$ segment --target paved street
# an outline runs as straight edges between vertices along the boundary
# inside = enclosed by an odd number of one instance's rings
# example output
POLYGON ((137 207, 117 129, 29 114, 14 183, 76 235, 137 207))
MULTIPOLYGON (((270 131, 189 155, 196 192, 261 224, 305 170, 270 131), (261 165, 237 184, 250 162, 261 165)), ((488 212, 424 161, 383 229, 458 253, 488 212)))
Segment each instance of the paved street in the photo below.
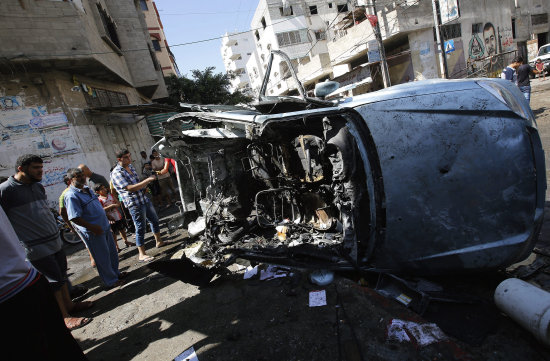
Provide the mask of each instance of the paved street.
MULTIPOLYGON (((548 352, 531 335, 509 319, 502 316, 490 305, 495 286, 507 276, 503 273, 443 278, 436 281, 468 297, 473 296, 486 301, 469 308, 453 304, 433 308, 422 317, 399 303, 383 297, 371 290, 377 279, 359 279, 353 275, 338 275, 333 283, 326 287, 327 306, 312 308, 307 305, 309 292, 321 288, 308 282, 308 273, 296 271, 293 276, 269 281, 243 280, 241 274, 219 278, 209 285, 201 284, 200 274, 175 261, 164 263, 187 241, 185 230, 169 235, 165 222, 178 211, 174 208, 160 213, 163 234, 172 244, 161 249, 154 248, 154 240, 149 232, 146 246, 159 262, 147 265, 138 262, 136 249, 121 249, 121 270, 130 271, 129 283, 120 289, 107 291, 101 287, 96 271, 89 266, 89 260, 83 245, 67 246, 71 280, 91 288, 84 298, 97 301, 95 307, 81 315, 94 318, 90 324, 72 332, 90 360, 171 360, 190 347, 194 347, 200 360, 360 360, 415 359, 446 360, 550 360, 548 352), (447 331, 458 335, 424 347, 409 342, 401 343, 388 340, 387 329, 393 318, 422 323, 427 319, 441 321, 447 331), (193 278, 196 284, 181 281, 193 278)), ((537 80, 533 82, 532 107, 535 113, 544 148, 550 150, 550 79, 543 83, 537 80)), ((548 243, 550 226, 544 225, 542 239, 548 243)), ((550 179, 550 157, 546 157, 547 179, 550 179)))

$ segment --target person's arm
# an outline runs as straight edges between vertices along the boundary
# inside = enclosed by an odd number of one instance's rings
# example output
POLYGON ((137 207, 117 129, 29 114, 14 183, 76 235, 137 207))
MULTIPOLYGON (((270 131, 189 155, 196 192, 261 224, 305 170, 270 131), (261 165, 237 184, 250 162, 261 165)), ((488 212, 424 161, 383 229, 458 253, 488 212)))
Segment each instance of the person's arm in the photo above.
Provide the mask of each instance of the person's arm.
POLYGON ((86 228, 96 235, 100 235, 103 234, 103 230, 101 226, 87 222, 83 218, 79 217, 75 217, 77 218, 72 218, 71 221, 78 225, 86 228))
POLYGON ((74 234, 75 233, 76 233, 74 228, 68 217, 67 210, 65 207, 60 207, 60 212, 59 212, 64 221, 74 234))
POLYGON ((155 172, 159 175, 162 175, 167 173, 169 170, 170 160, 169 158, 165 158, 164 166, 162 170, 155 172))
POLYGON ((148 184, 156 180, 158 178, 155 176, 151 176, 138 183, 134 184, 130 184, 126 186, 126 190, 129 192, 136 192, 142 189, 147 187, 148 184))
POLYGON ((112 182, 116 189, 124 189, 129 192, 136 192, 146 187, 150 183, 157 179, 156 175, 148 177, 140 182, 132 184, 119 173, 113 172, 111 175, 112 182))

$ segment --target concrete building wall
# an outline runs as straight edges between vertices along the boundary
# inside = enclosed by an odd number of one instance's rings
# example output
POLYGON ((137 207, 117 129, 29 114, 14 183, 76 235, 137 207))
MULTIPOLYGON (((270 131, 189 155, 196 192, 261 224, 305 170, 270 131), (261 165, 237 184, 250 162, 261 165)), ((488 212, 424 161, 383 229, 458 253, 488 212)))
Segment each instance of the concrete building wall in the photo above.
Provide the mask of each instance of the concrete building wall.
MULTIPOLYGON (((16 159, 22 154, 33 153, 42 156, 44 160, 44 177, 42 183, 46 189, 49 201, 53 207, 57 202, 57 198, 63 189, 62 178, 68 169, 84 162, 95 172, 108 177, 110 168, 117 161, 114 155, 117 150, 129 148, 136 160, 140 150, 148 150, 154 144, 144 120, 131 115, 93 114, 83 110, 87 107, 82 86, 76 86, 73 75, 63 72, 55 71, 37 74, 29 73, 23 76, 3 77, 0 81, 0 176, 9 176, 15 173, 14 167, 16 159)), ((76 82, 99 88, 122 92, 134 101, 139 100, 139 93, 133 88, 80 76, 76 82)))
POLYGON ((151 41, 156 40, 159 44, 159 49, 152 48, 160 64, 164 77, 174 75, 179 77, 180 73, 173 54, 170 50, 161 20, 155 2, 151 0, 142 0, 145 2, 147 9, 141 8, 141 1, 140 4, 140 8, 142 11, 145 18, 146 25, 151 41))

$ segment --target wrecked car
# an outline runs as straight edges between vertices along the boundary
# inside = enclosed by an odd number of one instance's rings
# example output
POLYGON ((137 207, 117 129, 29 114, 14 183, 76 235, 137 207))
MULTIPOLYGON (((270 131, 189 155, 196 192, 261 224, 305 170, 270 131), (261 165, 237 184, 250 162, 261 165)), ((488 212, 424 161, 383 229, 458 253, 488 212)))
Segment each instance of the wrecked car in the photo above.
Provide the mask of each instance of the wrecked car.
POLYGON ((436 274, 501 268, 526 258, 534 247, 542 224, 546 185, 544 155, 533 113, 515 84, 498 79, 433 80, 413 82, 358 96, 331 100, 308 97, 299 86, 300 97, 267 97, 265 93, 267 82, 265 78, 260 97, 252 109, 200 106, 175 116, 164 124, 164 138, 155 145, 162 155, 177 160, 179 186, 186 216, 194 217, 188 231, 199 240, 203 265, 218 265, 238 258, 299 267, 376 270, 398 273, 436 274), (195 124, 195 130, 181 130, 187 124, 195 124))

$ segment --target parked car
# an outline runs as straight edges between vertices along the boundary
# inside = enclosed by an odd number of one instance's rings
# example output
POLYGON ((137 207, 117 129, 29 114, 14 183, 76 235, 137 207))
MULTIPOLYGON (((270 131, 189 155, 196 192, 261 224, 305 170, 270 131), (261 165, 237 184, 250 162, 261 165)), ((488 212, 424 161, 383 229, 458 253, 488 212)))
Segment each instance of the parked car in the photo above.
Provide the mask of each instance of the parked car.
POLYGON ((546 45, 541 46, 538 51, 537 56, 529 62, 530 67, 535 70, 535 62, 540 58, 544 65, 544 70, 548 73, 550 73, 550 44, 546 44, 546 45))
POLYGON ((266 97, 265 93, 268 82, 264 80, 259 101, 251 108, 194 106, 193 111, 177 114, 164 124, 164 138, 155 145, 163 155, 178 160, 178 179, 188 214, 200 217, 189 226, 189 232, 200 240, 201 250, 193 259, 206 265, 220 264, 235 257, 283 265, 335 269, 368 269, 400 273, 435 274, 493 269, 506 266, 526 258, 535 245, 542 224, 546 185, 544 154, 533 113, 518 88, 512 83, 498 79, 467 79, 463 80, 430 80, 413 82, 358 96, 327 101, 321 87, 317 98, 308 98, 297 81, 301 97, 266 97), (191 122, 197 129, 181 130, 191 122))

